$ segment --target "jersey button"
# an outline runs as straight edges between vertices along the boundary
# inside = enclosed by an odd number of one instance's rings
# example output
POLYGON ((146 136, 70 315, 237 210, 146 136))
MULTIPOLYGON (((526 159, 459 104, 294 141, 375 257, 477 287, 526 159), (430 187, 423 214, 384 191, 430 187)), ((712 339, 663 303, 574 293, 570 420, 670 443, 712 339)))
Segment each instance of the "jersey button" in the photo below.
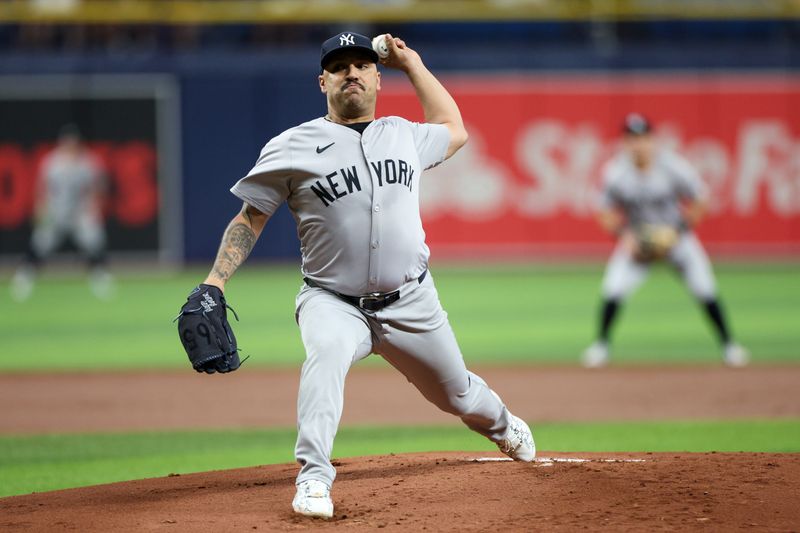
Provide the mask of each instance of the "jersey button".
POLYGON ((378 247, 378 243, 377 241, 373 241, 371 244, 371 246, 373 249, 377 249, 378 247))
POLYGON ((377 204, 374 208, 374 212, 376 212, 376 213, 380 211, 380 206, 378 205, 377 204))

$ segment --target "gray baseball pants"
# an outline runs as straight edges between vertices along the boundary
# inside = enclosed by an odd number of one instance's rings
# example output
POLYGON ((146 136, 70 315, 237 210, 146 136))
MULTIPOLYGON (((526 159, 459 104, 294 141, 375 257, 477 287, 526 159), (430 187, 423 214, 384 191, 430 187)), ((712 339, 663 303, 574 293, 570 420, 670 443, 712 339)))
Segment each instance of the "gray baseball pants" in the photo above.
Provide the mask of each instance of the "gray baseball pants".
MULTIPOLYGON (((698 239, 691 231, 682 234, 666 259, 678 270, 691 293, 699 300, 709 300, 716 297, 716 284, 709 259, 698 239)), ((620 243, 613 253, 608 263, 601 288, 605 299, 622 300, 640 286, 649 274, 650 264, 636 261, 630 252, 620 243)))
POLYGON ((47 218, 34 227, 32 238, 32 248, 41 257, 47 257, 62 243, 67 236, 71 236, 78 248, 86 254, 90 256, 101 251, 105 245, 105 233, 102 223, 93 213, 84 212, 68 219, 53 219, 47 218))
POLYGON ((430 272, 420 285, 415 279, 401 287, 401 299, 378 312, 365 312, 322 289, 304 286, 298 295, 296 315, 306 352, 306 359, 302 369, 298 397, 298 433, 295 455, 301 469, 296 481, 319 480, 331 487, 337 473, 330 460, 333 443, 342 413, 345 378, 351 366, 371 353, 379 354, 406 377, 427 399, 442 410, 460 417, 469 428, 498 443, 505 435, 510 421, 509 411, 481 378, 467 370, 446 314, 441 305, 430 272))

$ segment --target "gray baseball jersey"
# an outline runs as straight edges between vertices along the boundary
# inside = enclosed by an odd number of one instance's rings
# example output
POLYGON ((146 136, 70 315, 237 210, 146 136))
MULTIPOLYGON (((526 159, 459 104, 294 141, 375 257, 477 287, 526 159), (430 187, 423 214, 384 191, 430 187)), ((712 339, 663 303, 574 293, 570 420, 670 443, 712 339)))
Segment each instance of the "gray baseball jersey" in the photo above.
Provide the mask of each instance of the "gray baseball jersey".
POLYGON ((74 157, 56 150, 43 159, 41 177, 43 181, 47 216, 57 222, 66 223, 75 219, 87 208, 87 204, 93 201, 100 174, 99 166, 93 157, 87 151, 74 157))
POLYGON ((420 276, 426 269, 429 256, 419 210, 419 195, 422 172, 444 160, 450 137, 444 125, 414 123, 398 117, 383 117, 374 121, 360 134, 349 127, 319 118, 290 129, 268 142, 252 170, 230 189, 236 196, 270 216, 285 199, 296 220, 301 246, 303 275, 321 286, 348 295, 393 291, 405 283, 420 276))
POLYGON ((99 164, 88 151, 73 157, 56 149, 43 160, 40 176, 43 185, 44 217, 36 224, 32 237, 32 246, 40 256, 46 256, 56 249, 68 234, 82 250, 89 254, 96 253, 105 246, 105 232, 103 227, 96 196, 102 174, 99 164))
POLYGON ((681 228, 684 224, 680 209, 680 201, 686 199, 703 199, 707 194, 707 189, 699 175, 688 161, 676 154, 668 152, 660 152, 655 156, 652 166, 646 173, 636 168, 628 155, 623 153, 611 161, 604 170, 604 182, 602 198, 602 207, 620 207, 626 214, 629 225, 634 226, 642 224, 663 224, 681 228))
MULTIPOLYGON (((689 162, 677 154, 669 152, 658 152, 648 172, 642 172, 635 167, 630 157, 624 153, 612 160, 605 168, 602 207, 622 208, 627 218, 628 225, 634 227, 641 224, 665 224, 681 230, 680 238, 666 259, 678 269, 691 292, 699 299, 707 300, 716 296, 716 285, 709 259, 698 239, 691 231, 687 231, 680 208, 681 200, 703 200, 707 194, 707 188, 699 175, 689 162)), ((649 264, 636 261, 627 247, 620 243, 615 250, 607 266, 603 282, 603 296, 608 299, 623 299, 637 288, 646 278, 649 271, 649 264)))

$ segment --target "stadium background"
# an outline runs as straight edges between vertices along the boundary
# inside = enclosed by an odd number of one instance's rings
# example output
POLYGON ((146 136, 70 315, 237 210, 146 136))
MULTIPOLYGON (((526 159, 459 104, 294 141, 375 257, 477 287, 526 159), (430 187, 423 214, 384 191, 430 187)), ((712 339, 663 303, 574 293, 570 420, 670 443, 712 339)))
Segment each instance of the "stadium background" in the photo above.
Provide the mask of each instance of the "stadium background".
MULTIPOLYGON (((676 2, 636 3, 578 2, 510 3, 466 2, 464 20, 447 21, 446 2, 354 4, 355 22, 345 20, 335 3, 266 2, 285 7, 284 24, 268 23, 276 16, 256 2, 75 2, 75 11, 49 13, 62 24, 46 24, 48 2, 9 2, 0 7, 0 20, 23 22, 0 26, 0 72, 7 77, 2 83, 5 121, 0 129, 0 162, 5 182, 0 201, 4 256, 24 248, 30 204, 29 174, 42 147, 66 119, 79 123, 93 143, 111 143, 137 171, 111 170, 116 187, 109 213, 112 224, 128 231, 112 241, 112 248, 140 250, 143 226, 161 224, 161 234, 148 236, 166 260, 209 260, 216 251, 218 235, 237 206, 227 188, 250 168, 265 141, 284 129, 322 113, 325 107, 315 82, 319 42, 345 26, 369 34, 386 31, 402 35, 421 50, 430 68, 445 79, 460 101, 474 140, 460 166, 477 170, 469 173, 453 164, 459 183, 425 196, 426 221, 434 253, 483 256, 491 244, 495 254, 535 256, 607 252, 608 244, 591 220, 590 207, 600 168, 615 141, 621 116, 633 108, 652 115, 671 144, 685 151, 702 169, 714 192, 714 217, 701 231, 713 250, 752 255, 798 253, 800 194, 797 190, 798 78, 797 24, 789 2, 731 3, 709 20, 712 3, 676 2), (94 103, 126 99, 153 107, 145 112, 124 103, 108 128, 94 103), (131 141, 146 148, 130 155, 131 141), (156 181, 161 194, 148 193, 156 181), (12 114, 13 107, 29 119, 12 114)), ((284 208, 253 257, 290 260, 299 256, 291 218, 284 208)), ((419 114, 403 80, 389 72, 380 113, 419 114)))
MULTIPOLYGON (((576 1, 292 2, 99 2, 87 0, 9 1, 0 5, 0 270, 8 280, 28 239, 35 167, 63 122, 77 122, 106 167, 113 184, 106 208, 117 296, 107 303, 92 299, 69 250, 47 269, 31 301, 15 304, 2 292, 0 397, 15 408, 0 415, 1 495, 143 477, 291 460, 291 423, 262 433, 263 419, 235 422, 235 433, 216 422, 186 428, 175 411, 173 428, 184 432, 143 433, 148 424, 103 430, 84 418, 70 418, 57 407, 113 402, 113 395, 85 398, 76 382, 93 373, 112 382, 122 374, 133 376, 131 400, 136 402, 136 378, 190 373, 169 320, 213 259, 222 230, 240 205, 227 190, 251 166, 265 141, 286 128, 325 113, 316 82, 319 42, 342 29, 403 36, 456 96, 471 134, 470 145, 449 163, 426 174, 423 211, 437 282, 468 362, 484 369, 523 364, 534 385, 539 364, 576 367, 580 349, 591 340, 602 264, 613 243, 598 230, 590 214, 602 163, 614 149, 622 115, 633 109, 649 114, 659 126, 657 134, 696 163, 714 192, 711 216, 699 230, 712 255, 736 333, 753 352, 754 367, 796 373, 800 359, 800 271, 800 7, 792 1, 598 2, 576 1), (70 381, 75 398, 43 395, 44 378, 70 381), (192 447, 193 438, 228 445, 224 459, 192 447), (26 423, 45 411, 63 415, 68 422, 26 423), (118 452, 111 459, 103 449, 110 441, 118 452)), ((621 432, 613 415, 563 426, 546 419, 536 435, 551 450, 663 450, 798 451, 800 411, 797 393, 785 395, 780 417, 678 415, 650 426, 632 422, 621 432), (685 418, 700 418, 690 437, 673 429, 685 418), (756 422, 764 439, 746 440, 756 422)), ((298 279, 298 244, 293 221, 284 207, 272 220, 249 261, 229 287, 229 298, 243 318, 236 331, 244 349, 253 356, 241 373, 299 368, 303 355, 291 312, 298 279)), ((651 366, 656 377, 664 364, 700 369, 718 365, 717 347, 689 297, 665 269, 656 269, 652 280, 633 299, 617 331, 616 364, 651 366)), ((486 449, 485 444, 452 425, 390 428, 395 415, 386 412, 385 420, 346 429, 335 453, 350 455, 436 449, 486 449)), ((411 93, 402 78, 387 72, 378 113, 420 117, 411 93)), ((293 410, 293 396, 270 408, 293 410)), ((384 366, 371 358, 367 371, 384 366)), ((537 427, 536 409, 527 418, 537 427)))

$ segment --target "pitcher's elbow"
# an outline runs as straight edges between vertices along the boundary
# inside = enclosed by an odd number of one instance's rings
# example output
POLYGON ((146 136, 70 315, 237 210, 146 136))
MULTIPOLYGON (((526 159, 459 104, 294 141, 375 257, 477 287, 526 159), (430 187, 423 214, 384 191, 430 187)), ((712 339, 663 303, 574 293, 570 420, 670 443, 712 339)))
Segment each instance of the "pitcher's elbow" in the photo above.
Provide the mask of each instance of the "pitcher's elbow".
POLYGON ((451 142, 455 149, 459 149, 465 145, 469 138, 469 135, 465 128, 461 127, 456 130, 453 135, 451 142))

